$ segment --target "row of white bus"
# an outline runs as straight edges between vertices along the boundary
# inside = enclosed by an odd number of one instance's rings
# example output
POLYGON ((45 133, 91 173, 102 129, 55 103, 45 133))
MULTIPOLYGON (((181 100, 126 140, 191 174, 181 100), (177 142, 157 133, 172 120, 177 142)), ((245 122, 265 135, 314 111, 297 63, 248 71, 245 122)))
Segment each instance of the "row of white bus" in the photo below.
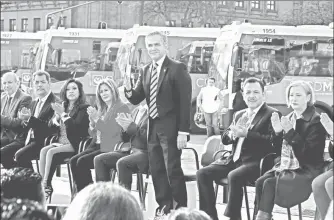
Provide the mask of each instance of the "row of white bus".
MULTIPOLYGON (((301 79, 312 83, 317 95, 317 110, 333 114, 333 24, 326 26, 311 25, 307 26, 256 25, 246 22, 235 22, 221 28, 195 28, 136 26, 127 30, 105 29, 52 29, 36 33, 6 32, 1 32, 1 75, 8 71, 14 71, 22 78, 22 86, 30 87, 30 77, 33 72, 40 69, 50 73, 52 80, 52 90, 58 93, 64 81, 74 77, 81 81, 84 85, 84 89, 91 103, 94 103, 95 88, 98 82, 105 77, 112 77, 121 88, 123 75, 127 74, 135 81, 138 77, 140 68, 150 62, 145 45, 145 36, 149 33, 156 30, 161 31, 168 36, 169 48, 169 56, 186 64, 192 79, 192 115, 196 110, 196 99, 201 87, 205 86, 205 79, 214 76, 217 80, 217 86, 224 91, 225 99, 225 106, 231 110, 236 80, 254 76, 259 77, 266 82, 267 103, 279 109, 285 114, 289 112, 285 105, 284 91, 287 85, 293 80, 301 79)), ((224 115, 221 126, 228 124, 232 117, 227 111, 224 115)), ((203 127, 193 121, 191 127, 193 132, 203 131, 203 127)))

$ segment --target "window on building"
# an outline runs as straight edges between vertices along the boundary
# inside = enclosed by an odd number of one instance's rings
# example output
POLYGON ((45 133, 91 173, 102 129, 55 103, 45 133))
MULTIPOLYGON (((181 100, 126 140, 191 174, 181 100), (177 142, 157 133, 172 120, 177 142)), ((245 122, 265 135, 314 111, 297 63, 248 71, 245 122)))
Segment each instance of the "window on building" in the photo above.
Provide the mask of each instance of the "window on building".
POLYGON ((243 8, 244 6, 244 1, 235 1, 235 7, 243 8))
POLYGON ((16 19, 10 19, 9 22, 9 31, 16 31, 16 19))
POLYGON ((251 1, 251 8, 254 9, 260 9, 260 1, 251 1))
POLYGON ((227 1, 219 1, 218 4, 218 6, 226 6, 227 5, 227 1))
POLYGON ((21 31, 23 32, 27 32, 28 30, 28 19, 24 18, 25 19, 21 19, 21 31))
POLYGON ((48 17, 47 20, 47 29, 50 29, 53 24, 53 19, 50 17, 48 17))
POLYGON ((275 11, 276 10, 275 5, 275 1, 267 1, 266 4, 266 9, 268 10, 275 11))
POLYGON ((41 30, 41 19, 39 18, 34 18, 33 28, 33 32, 36 32, 41 30))
POLYGON ((4 31, 4 20, 2 18, 1 23, 1 31, 4 31))

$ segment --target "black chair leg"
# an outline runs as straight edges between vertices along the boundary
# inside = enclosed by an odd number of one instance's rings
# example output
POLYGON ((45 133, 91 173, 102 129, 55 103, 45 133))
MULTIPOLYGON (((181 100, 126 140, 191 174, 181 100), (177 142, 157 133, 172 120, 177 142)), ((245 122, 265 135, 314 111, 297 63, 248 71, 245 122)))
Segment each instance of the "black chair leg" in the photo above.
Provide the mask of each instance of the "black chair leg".
POLYGON ((56 172, 56 176, 59 177, 61 176, 61 165, 60 165, 58 166, 57 167, 56 172))
MULTIPOLYGON (((143 197, 144 204, 145 203, 146 193, 147 191, 148 183, 146 180, 145 183, 142 193, 143 197)), ((149 177, 149 174, 147 174, 146 179, 150 178, 149 177)))
POLYGON ((299 216, 299 220, 302 220, 302 208, 301 204, 302 203, 298 204, 299 216))
POLYGON ((138 173, 137 176, 137 181, 139 196, 140 202, 142 206, 143 209, 146 210, 145 205, 145 200, 143 200, 143 190, 144 192, 143 185, 143 177, 141 173, 138 173))
POLYGON ((67 167, 69 180, 70 187, 71 195, 73 194, 73 185, 71 173, 70 165, 71 164, 67 163, 67 167))
MULTIPOLYGON (((228 196, 229 190, 228 185, 224 185, 223 188, 223 203, 227 204, 228 202, 228 196)), ((217 192, 218 194, 218 189, 217 192)))
POLYGON ((37 171, 40 175, 39 162, 38 164, 38 159, 34 160, 36 161, 36 165, 37 171))
POLYGON ((288 220, 291 220, 291 215, 290 208, 287 208, 288 220))
POLYGON ((217 184, 215 184, 214 193, 215 191, 215 199, 217 203, 217 199, 219 186, 218 184, 217 184))
POLYGON ((248 220, 251 220, 250 217, 249 203, 248 199, 247 188, 246 186, 243 187, 244 191, 245 199, 246 206, 247 216, 248 220))

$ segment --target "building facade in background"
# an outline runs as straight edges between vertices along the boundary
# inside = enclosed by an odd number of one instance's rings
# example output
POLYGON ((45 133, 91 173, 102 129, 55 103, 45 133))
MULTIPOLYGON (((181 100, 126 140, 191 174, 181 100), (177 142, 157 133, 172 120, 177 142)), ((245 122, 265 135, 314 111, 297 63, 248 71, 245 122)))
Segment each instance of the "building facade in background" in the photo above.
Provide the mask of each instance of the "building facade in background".
MULTIPOLYGON (((46 19, 46 14, 59 10, 86 3, 83 1, 1 1, 1 31, 9 31, 32 32, 41 31, 49 28, 54 25, 60 24, 66 28, 98 28, 98 24, 102 21, 108 23, 108 28, 121 29, 127 29, 131 27, 135 24, 143 24, 155 26, 165 26, 166 24, 178 26, 199 27, 207 26, 214 27, 219 27, 230 23, 235 20, 242 20, 246 19, 255 24, 285 24, 288 17, 291 24, 295 21, 303 20, 301 13, 310 14, 305 8, 307 4, 302 1, 173 1, 97 1, 52 15, 46 19)), ((324 10, 329 10, 332 17, 333 7, 333 2, 329 1, 328 5, 323 5, 324 10)), ((307 6, 313 10, 313 7, 307 6)))

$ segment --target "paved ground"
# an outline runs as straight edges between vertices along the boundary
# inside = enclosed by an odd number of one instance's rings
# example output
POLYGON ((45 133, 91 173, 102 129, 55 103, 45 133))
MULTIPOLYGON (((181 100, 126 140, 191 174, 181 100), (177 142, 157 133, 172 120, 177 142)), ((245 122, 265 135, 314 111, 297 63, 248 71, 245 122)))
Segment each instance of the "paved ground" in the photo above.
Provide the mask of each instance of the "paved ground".
MULTIPOLYGON (((52 200, 52 204, 69 204, 70 200, 70 189, 67 176, 67 172, 66 165, 62 167, 61 177, 55 177, 53 181, 54 190, 55 190, 52 200)), ((313 199, 313 195, 311 195, 308 201, 304 202, 302 205, 303 220, 310 220, 314 218, 315 208, 315 204, 313 199)), ((194 159, 193 155, 186 151, 182 156, 182 162, 185 173, 195 173, 196 169, 194 163, 194 159)), ((194 135, 191 139, 189 146, 195 148, 198 153, 200 158, 204 151, 204 143, 207 138, 203 135, 194 135)), ((218 194, 217 205, 217 209, 221 220, 228 220, 223 215, 226 205, 222 203, 223 199, 223 191, 221 186, 218 194)), ((275 205, 274 212, 274 220, 287 220, 286 209, 276 206, 275 205)), ((254 204, 253 206, 255 193, 253 187, 247 187, 248 193, 249 203, 251 210, 252 215, 254 204)), ((292 215, 292 220, 298 220, 298 211, 297 207, 293 207, 291 211, 292 215)), ((243 202, 242 216, 244 220, 247 219, 246 211, 245 207, 245 203, 243 202)), ((196 193, 196 206, 198 209, 198 200, 197 189, 193 189, 196 193)), ((138 199, 138 192, 133 190, 132 192, 138 199)), ((134 181, 132 189, 136 189, 136 182, 134 181)), ((144 214, 149 215, 151 208, 144 214)), ((194 196, 193 194, 190 196, 194 196)))

